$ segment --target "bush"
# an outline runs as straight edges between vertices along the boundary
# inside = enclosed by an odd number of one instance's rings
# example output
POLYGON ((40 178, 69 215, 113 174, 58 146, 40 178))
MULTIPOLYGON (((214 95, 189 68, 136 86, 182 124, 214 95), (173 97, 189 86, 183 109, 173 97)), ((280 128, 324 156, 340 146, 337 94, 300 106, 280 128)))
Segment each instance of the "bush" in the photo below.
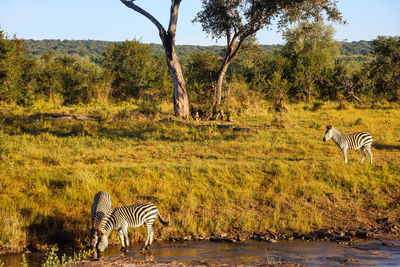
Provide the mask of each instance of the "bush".
POLYGON ((352 105, 347 102, 343 101, 341 101, 340 103, 339 101, 337 108, 335 109, 340 110, 348 110, 351 106, 352 105))
POLYGON ((315 112, 316 111, 321 110, 324 105, 324 102, 314 102, 313 107, 310 109, 315 112))
POLYGON ((187 59, 187 63, 184 71, 187 87, 191 89, 188 91, 191 103, 195 108, 200 110, 204 112, 211 107, 213 100, 212 102, 214 96, 213 85, 215 82, 219 66, 219 57, 215 54, 207 51, 202 53, 193 54, 187 59))
POLYGON ((146 44, 142 44, 137 41, 127 41, 120 43, 115 43, 105 50, 106 64, 106 68, 112 77, 112 96, 119 100, 139 99, 143 93, 151 87, 151 83, 155 78, 157 70, 154 67, 154 61, 151 56, 152 50, 150 46, 146 44))
POLYGON ((153 118, 157 116, 161 111, 161 110, 158 106, 158 104, 156 100, 150 96, 148 95, 143 95, 140 100, 139 102, 138 113, 144 115, 148 117, 152 117, 153 118))

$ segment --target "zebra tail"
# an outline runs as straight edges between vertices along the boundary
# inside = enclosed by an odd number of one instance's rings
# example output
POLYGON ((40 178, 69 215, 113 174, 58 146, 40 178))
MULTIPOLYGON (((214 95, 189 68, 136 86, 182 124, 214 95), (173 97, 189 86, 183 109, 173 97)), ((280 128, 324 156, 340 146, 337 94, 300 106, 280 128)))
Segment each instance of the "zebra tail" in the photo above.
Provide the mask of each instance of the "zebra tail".
POLYGON ((161 223, 165 225, 168 225, 169 223, 169 221, 167 221, 164 219, 162 217, 159 211, 158 216, 158 217, 161 223))

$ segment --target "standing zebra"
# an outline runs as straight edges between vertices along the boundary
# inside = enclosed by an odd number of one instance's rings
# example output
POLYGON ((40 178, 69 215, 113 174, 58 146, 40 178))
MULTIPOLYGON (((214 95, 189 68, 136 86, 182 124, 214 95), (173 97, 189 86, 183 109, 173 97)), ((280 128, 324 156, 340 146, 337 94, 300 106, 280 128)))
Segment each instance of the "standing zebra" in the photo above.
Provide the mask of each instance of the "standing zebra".
POLYGON ((143 250, 148 249, 152 243, 154 234, 152 226, 158 214, 159 220, 165 225, 169 224, 161 216, 156 206, 151 203, 140 203, 129 206, 123 206, 114 208, 113 211, 102 219, 100 226, 97 232, 100 239, 98 246, 99 256, 103 253, 108 244, 108 236, 113 229, 117 230, 121 241, 121 251, 126 252, 129 246, 128 232, 128 228, 133 228, 138 227, 144 224, 147 229, 147 236, 146 241, 143 247, 143 250))
POLYGON ((111 213, 112 209, 111 202, 111 198, 109 194, 105 191, 100 191, 95 195, 93 203, 91 209, 91 217, 92 227, 93 228, 89 229, 90 233, 90 241, 91 247, 92 249, 96 248, 97 242, 98 240, 97 231, 100 225, 100 223, 104 216, 105 216, 110 213, 111 213))
POLYGON ((349 134, 342 134, 336 129, 330 125, 327 125, 327 130, 324 136, 323 140, 324 142, 332 138, 336 145, 341 149, 344 156, 345 163, 347 163, 347 149, 357 150, 361 149, 362 158, 360 163, 363 163, 366 155, 365 151, 367 151, 370 157, 370 163, 372 164, 373 159, 373 155, 371 150, 372 138, 370 134, 364 132, 360 132, 349 134))

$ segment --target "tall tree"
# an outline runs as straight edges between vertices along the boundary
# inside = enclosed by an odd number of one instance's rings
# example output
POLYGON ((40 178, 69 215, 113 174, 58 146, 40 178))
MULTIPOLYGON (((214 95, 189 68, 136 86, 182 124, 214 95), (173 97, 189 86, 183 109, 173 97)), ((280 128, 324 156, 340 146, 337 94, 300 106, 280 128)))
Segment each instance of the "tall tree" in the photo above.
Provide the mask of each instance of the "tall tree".
POLYGON ((106 64, 105 65, 106 69, 109 70, 112 76, 112 96, 121 100, 126 100, 130 98, 139 99, 145 90, 149 89, 151 83, 154 79, 154 74, 153 69, 154 61, 151 56, 152 50, 150 46, 146 44, 142 44, 137 41, 124 41, 126 42, 112 44, 109 48, 105 49, 106 64))
POLYGON ((33 94, 33 89, 31 85, 31 72, 34 67, 34 60, 27 58, 24 54, 25 49, 24 45, 24 41, 16 38, 10 39, 0 29, 0 103, 5 102, 23 104, 27 104, 30 100, 33 94))
POLYGON ((151 21, 157 28, 164 48, 168 68, 174 84, 174 94, 173 98, 175 115, 185 119, 189 118, 190 113, 188 96, 185 82, 180 63, 177 54, 176 55, 175 42, 176 30, 178 18, 179 8, 181 0, 171 0, 170 18, 168 30, 163 27, 160 22, 149 13, 138 6, 134 4, 134 0, 119 0, 128 7, 141 14, 151 21))
POLYGON ((288 76, 293 84, 292 95, 298 97, 304 97, 308 102, 314 96, 324 76, 327 69, 333 69, 336 60, 339 56, 339 43, 335 41, 333 37, 334 33, 334 28, 330 25, 325 25, 320 21, 311 23, 307 21, 299 23, 295 28, 287 30, 284 34, 286 43, 282 49, 283 56, 289 59, 290 65, 288 76))
POLYGON ((254 36, 259 30, 265 27, 269 27, 273 22, 278 21, 278 26, 283 27, 288 24, 301 19, 303 20, 313 18, 318 19, 322 18, 324 10, 329 20, 341 21, 341 16, 336 7, 336 1, 332 0, 273 0, 269 1, 261 0, 202 0, 203 10, 197 13, 194 22, 199 22, 202 26, 204 31, 214 39, 226 38, 226 50, 224 59, 220 68, 217 82, 216 103, 221 105, 222 97, 222 86, 228 67, 249 38, 254 36))
POLYGON ((387 98, 391 100, 398 101, 400 100, 400 36, 393 37, 389 37, 379 36, 374 42, 374 53, 375 57, 372 63, 371 77, 375 82, 376 93, 387 98))

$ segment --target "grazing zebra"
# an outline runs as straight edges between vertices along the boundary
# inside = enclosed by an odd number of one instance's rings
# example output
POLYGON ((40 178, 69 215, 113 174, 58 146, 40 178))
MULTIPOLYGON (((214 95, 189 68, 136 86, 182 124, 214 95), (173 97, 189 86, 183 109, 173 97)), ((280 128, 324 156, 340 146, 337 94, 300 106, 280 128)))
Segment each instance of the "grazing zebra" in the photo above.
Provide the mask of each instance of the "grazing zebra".
POLYGON ((112 212, 103 218, 97 233, 100 238, 98 249, 100 257, 108 245, 108 236, 113 229, 117 230, 121 241, 121 251, 126 252, 129 246, 128 232, 128 228, 133 228, 138 227, 144 224, 147 229, 147 236, 146 241, 142 249, 144 250, 149 248, 153 241, 153 237, 154 233, 152 229, 152 226, 158 214, 159 220, 165 225, 169 224, 161 216, 156 206, 150 203, 141 203, 128 206, 115 207, 112 212))
POLYGON ((110 195, 106 192, 104 191, 100 191, 95 195, 93 203, 91 209, 91 217, 92 227, 93 228, 89 229, 90 233, 90 244, 92 249, 96 248, 97 242, 98 240, 97 231, 100 225, 100 223, 104 216, 105 216, 110 213, 111 213, 112 209, 111 203, 111 199, 110 195))
POLYGON ((367 151, 370 157, 370 163, 372 164, 373 159, 373 155, 371 150, 372 138, 370 134, 364 132, 360 132, 349 134, 342 134, 336 129, 330 125, 327 125, 327 130, 323 139, 324 142, 332 138, 336 145, 341 149, 344 156, 345 163, 347 163, 347 149, 357 150, 361 149, 362 158, 360 163, 363 163, 366 155, 365 151, 367 151))

